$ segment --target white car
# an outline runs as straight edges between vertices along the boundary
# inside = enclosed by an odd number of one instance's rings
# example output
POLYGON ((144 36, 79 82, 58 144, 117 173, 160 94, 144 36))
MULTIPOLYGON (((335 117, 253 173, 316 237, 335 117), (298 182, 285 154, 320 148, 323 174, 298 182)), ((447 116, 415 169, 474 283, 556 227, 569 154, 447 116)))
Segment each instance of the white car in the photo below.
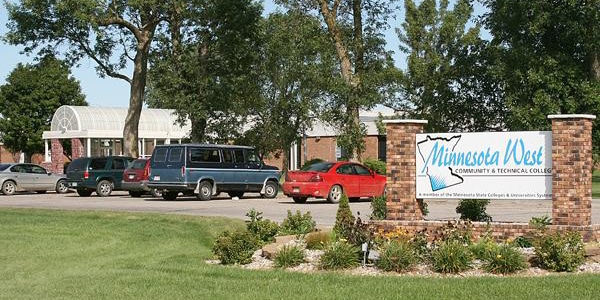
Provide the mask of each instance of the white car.
POLYGON ((59 193, 66 193, 68 189, 65 176, 51 173, 39 165, 26 163, 13 163, 9 164, 0 164, 0 192, 6 195, 11 195, 19 191, 34 191, 38 193, 45 193, 46 191, 53 190, 59 193))

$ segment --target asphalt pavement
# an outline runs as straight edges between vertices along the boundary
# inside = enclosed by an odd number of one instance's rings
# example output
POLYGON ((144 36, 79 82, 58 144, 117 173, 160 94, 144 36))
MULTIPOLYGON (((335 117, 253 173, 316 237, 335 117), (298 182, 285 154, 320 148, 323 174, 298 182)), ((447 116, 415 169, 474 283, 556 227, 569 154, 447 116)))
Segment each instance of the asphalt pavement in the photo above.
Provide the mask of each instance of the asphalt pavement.
MULTIPOLYGON (((338 205, 329 203, 324 200, 310 199, 304 204, 295 204, 291 198, 281 195, 273 199, 263 199, 257 194, 248 194, 238 200, 233 200, 224 194, 209 201, 201 201, 193 197, 180 197, 173 201, 167 201, 160 198, 153 198, 149 196, 140 198, 133 198, 124 192, 115 192, 109 197, 100 198, 94 194, 90 197, 80 197, 76 193, 58 194, 50 192, 46 194, 23 193, 10 196, 0 195, 0 207, 56 209, 63 210, 85 210, 142 212, 208 216, 221 216, 242 219, 246 219, 245 214, 252 208, 262 212, 264 217, 279 222, 286 218, 288 210, 294 213, 298 210, 304 213, 309 211, 319 226, 333 226, 338 205)), ((519 222, 527 222, 532 218, 546 215, 551 217, 552 205, 550 200, 492 200, 488 206, 487 211, 494 221, 519 222)), ((428 220, 450 220, 459 218, 455 211, 459 200, 426 200, 429 211, 428 220)), ((371 212, 369 199, 356 202, 350 202, 350 207, 354 214, 358 212, 363 219, 368 219, 371 212)), ((597 225, 600 221, 600 199, 593 199, 592 204, 592 222, 597 225)))

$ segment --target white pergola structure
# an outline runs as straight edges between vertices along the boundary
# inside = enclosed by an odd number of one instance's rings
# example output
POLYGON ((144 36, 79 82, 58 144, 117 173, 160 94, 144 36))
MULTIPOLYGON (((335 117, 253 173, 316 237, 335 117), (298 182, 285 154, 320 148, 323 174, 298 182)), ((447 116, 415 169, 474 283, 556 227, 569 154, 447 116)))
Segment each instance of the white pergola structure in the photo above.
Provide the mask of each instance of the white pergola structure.
MULTIPOLYGON (((44 131, 42 137, 45 142, 45 163, 53 165, 52 170, 56 162, 62 164, 62 147, 60 143, 60 139, 68 139, 72 140, 73 158, 85 156, 123 155, 122 148, 123 130, 128 108, 106 108, 83 106, 70 106, 66 105, 58 108, 53 116, 50 131, 44 131)), ((150 156, 154 147, 158 144, 180 143, 182 139, 188 136, 191 130, 189 123, 182 127, 176 121, 177 117, 172 109, 142 109, 139 125, 138 142, 141 158, 150 156)))

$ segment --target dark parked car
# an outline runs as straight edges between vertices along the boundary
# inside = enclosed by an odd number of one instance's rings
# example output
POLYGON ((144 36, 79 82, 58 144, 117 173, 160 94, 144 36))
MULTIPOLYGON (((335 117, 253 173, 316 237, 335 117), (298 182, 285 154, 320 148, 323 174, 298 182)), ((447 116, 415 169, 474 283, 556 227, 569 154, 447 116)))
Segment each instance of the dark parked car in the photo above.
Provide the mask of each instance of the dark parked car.
POLYGON ((38 193, 45 193, 46 191, 53 190, 59 193, 65 193, 69 190, 66 185, 66 180, 64 175, 58 175, 50 173, 44 168, 38 165, 34 164, 19 163, 15 164, 0 164, 0 182, 1 192, 6 195, 11 195, 18 191, 34 191, 38 193))
POLYGON ((119 156, 108 156, 106 157, 84 157, 73 160, 69 165, 67 169, 67 181, 70 188, 75 189, 80 196, 90 196, 95 191, 98 196, 105 197, 110 195, 113 190, 122 190, 121 185, 123 172, 129 164, 135 158, 119 156))
POLYGON ((123 173, 123 180, 121 186, 123 190, 127 190, 132 197, 139 197, 145 194, 150 194, 154 197, 159 197, 163 194, 156 189, 152 189, 147 186, 149 178, 150 170, 150 159, 135 159, 123 173))

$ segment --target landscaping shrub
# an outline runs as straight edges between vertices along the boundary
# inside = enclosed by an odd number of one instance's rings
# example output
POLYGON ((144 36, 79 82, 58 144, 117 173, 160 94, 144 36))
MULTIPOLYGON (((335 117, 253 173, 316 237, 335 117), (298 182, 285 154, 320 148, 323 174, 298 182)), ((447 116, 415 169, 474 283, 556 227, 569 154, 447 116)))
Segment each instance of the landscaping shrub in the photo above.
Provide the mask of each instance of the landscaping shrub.
POLYGON ((469 246, 470 251, 476 259, 485 260, 496 254, 499 245, 488 236, 483 236, 485 237, 480 238, 477 242, 469 246))
POLYGON ((470 221, 448 221, 447 224, 437 229, 432 232, 434 241, 442 241, 455 240, 459 242, 464 245, 468 245, 472 244, 473 240, 472 235, 472 225, 470 221))
POLYGON ((583 242, 579 233, 575 232, 570 232, 562 234, 558 232, 556 233, 543 235, 538 237, 534 240, 535 254, 536 263, 542 268, 554 271, 563 272, 570 272, 574 271, 584 262, 585 254, 583 242))
POLYGON ((524 257, 518 249, 506 244, 501 245, 497 245, 491 248, 486 254, 485 263, 484 261, 483 268, 488 272, 498 274, 510 274, 525 269, 527 265, 524 257))
POLYGON ((416 264, 418 260, 415 252, 410 244, 406 242, 398 241, 393 240, 384 244, 381 248, 379 259, 376 263, 377 267, 385 271, 391 271, 400 272, 412 269, 416 264))
POLYGON ((297 266, 304 262, 304 258, 303 251, 298 245, 284 245, 277 253, 274 259, 274 266, 281 268, 285 268, 297 266))
POLYGON ((520 248, 529 248, 533 247, 533 244, 532 239, 524 236, 517 236, 512 242, 513 245, 520 248))
POLYGON ((360 249, 354 245, 347 243, 344 239, 329 244, 325 251, 322 255, 320 259, 320 268, 327 270, 335 270, 346 269, 355 267, 359 265, 360 249))
POLYGON ((351 226, 354 224, 355 219, 350 208, 349 204, 349 200, 346 194, 343 194, 340 200, 336 214, 336 221, 333 230, 338 237, 347 237, 351 226))
POLYGON ((316 250, 322 250, 327 246, 330 241, 332 237, 330 232, 318 231, 320 232, 309 233, 311 234, 306 235, 305 239, 306 247, 307 249, 316 250))
POLYGON ((538 229, 542 229, 546 227, 547 226, 552 224, 552 220, 549 216, 545 215, 544 216, 536 217, 532 217, 529 222, 530 225, 538 229))
POLYGON ((222 264, 246 264, 251 262, 251 257, 256 250, 260 248, 260 243, 254 234, 246 230, 231 231, 226 231, 219 235, 216 240, 212 250, 215 255, 220 259, 222 264))
POLYGON ((371 207, 372 213, 370 217, 373 220, 385 220, 386 218, 386 197, 382 196, 378 196, 373 198, 370 205, 371 207))
POLYGON ((424 262, 430 258, 430 252, 429 245, 427 237, 427 231, 423 230, 416 233, 410 238, 409 242, 419 262, 424 262))
POLYGON ((438 243, 431 252, 431 261, 433 269, 436 271, 444 273, 458 273, 470 269, 472 261, 472 255, 467 246, 466 246, 457 240, 446 240, 438 243))
POLYGON ((246 224, 248 231, 256 235, 258 239, 264 243, 272 242, 277 234, 279 230, 279 225, 275 222, 271 221, 267 219, 263 219, 262 212, 259 212, 254 209, 252 209, 245 215, 251 219, 246 222, 246 224))
POLYGON ((377 173, 381 175, 386 175, 386 162, 381 161, 377 159, 370 158, 366 158, 362 163, 367 167, 377 173))
POLYGON ((313 220, 310 211, 302 214, 298 209, 294 215, 288 209, 286 219, 283 220, 280 227, 280 233, 284 235, 302 235, 314 231, 317 223, 313 220))
POLYGON ((460 220, 466 220, 482 222, 491 222, 492 218, 486 212, 486 206, 489 204, 490 200, 484 199, 461 199, 459 204, 456 208, 456 212, 460 214, 460 220))

